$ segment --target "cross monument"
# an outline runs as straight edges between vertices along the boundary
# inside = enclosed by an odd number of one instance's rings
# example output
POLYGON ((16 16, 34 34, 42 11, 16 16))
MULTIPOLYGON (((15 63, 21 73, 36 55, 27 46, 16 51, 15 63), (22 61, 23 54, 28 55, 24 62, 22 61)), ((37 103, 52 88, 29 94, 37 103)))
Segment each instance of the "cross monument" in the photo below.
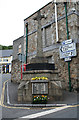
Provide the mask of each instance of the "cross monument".
POLYGON ((32 18, 38 22, 37 33, 37 53, 35 58, 33 58, 31 62, 35 63, 33 62, 37 63, 40 62, 38 63, 46 62, 47 61, 45 57, 43 57, 43 46, 42 37, 41 24, 41 19, 46 17, 44 16, 46 15, 41 15, 40 10, 39 10, 36 17, 32 18))

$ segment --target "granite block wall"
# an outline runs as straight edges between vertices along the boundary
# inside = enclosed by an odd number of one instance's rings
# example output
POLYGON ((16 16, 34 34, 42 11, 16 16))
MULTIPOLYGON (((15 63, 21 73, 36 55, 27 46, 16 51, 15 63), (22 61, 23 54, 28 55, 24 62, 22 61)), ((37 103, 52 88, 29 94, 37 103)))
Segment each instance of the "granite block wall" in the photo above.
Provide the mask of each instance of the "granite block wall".
POLYGON ((16 83, 20 83, 21 79, 21 65, 22 63, 18 60, 13 60, 12 62, 12 66, 11 77, 11 81, 15 83, 18 82, 16 83))
MULTIPOLYGON (((62 83, 63 89, 69 89, 69 82, 68 67, 68 63, 63 60, 65 59, 60 59, 59 51, 59 47, 60 47, 62 41, 67 40, 66 24, 65 7, 63 2, 59 3, 57 3, 57 7, 58 23, 58 29, 59 43, 56 42, 56 33, 55 16, 55 7, 54 3, 50 2, 49 4, 40 9, 41 13, 42 14, 46 15, 46 18, 43 18, 41 21, 42 38, 43 42, 43 48, 44 56, 47 57, 53 56, 54 62, 56 67, 58 68, 59 72, 59 77, 62 83), (48 27, 50 27, 51 32, 48 32, 48 37, 49 35, 51 40, 49 45, 45 44, 46 40, 45 36, 46 34, 45 32, 48 27)), ((67 3, 68 21, 69 39, 71 39, 76 43, 77 51, 77 56, 72 58, 71 62, 70 63, 70 70, 71 82, 72 90, 74 90, 78 87, 77 84, 79 80, 78 74, 78 70, 79 62, 78 64, 79 57, 78 59, 79 49, 78 51, 79 43, 79 26, 78 22, 79 16, 79 3, 77 2, 69 2, 67 3)), ((37 42, 37 21, 34 21, 33 19, 37 14, 37 12, 36 12, 24 20, 25 25, 27 22, 28 24, 28 63, 30 63, 31 59, 32 58, 36 56, 37 42)), ((26 39, 25 37, 26 33, 24 32, 24 43, 26 39)), ((25 32, 26 31, 26 27, 25 26, 24 30, 25 32)), ((25 47, 24 50, 26 49, 25 47)), ((48 40, 49 42, 49 39, 48 40)))
MULTIPOLYGON (((57 44, 56 39, 56 33, 55 16, 55 7, 54 3, 51 2, 47 4, 47 5, 40 9, 42 15, 43 13, 46 17, 41 20, 42 39, 43 41, 43 50, 44 56, 48 58, 51 57, 53 58, 53 62, 55 63, 55 67, 58 69, 59 73, 59 79, 61 80, 63 89, 69 89, 69 82, 68 67, 68 63, 63 60, 65 59, 60 59, 59 51, 59 47, 60 47, 62 41, 67 40, 66 24, 65 7, 63 2, 58 2, 57 5, 58 24, 58 33, 59 41, 57 44), (48 38, 46 42, 46 29, 47 31, 47 36, 48 38)), ((77 56, 72 58, 71 62, 70 63, 70 72, 71 82, 72 90, 74 90, 75 91, 78 86, 79 82, 79 74, 78 76, 79 70, 79 2, 68 2, 67 5, 68 26, 69 34, 69 39, 72 39, 76 44, 77 52, 77 56)), ((28 63, 30 63, 32 58, 34 58, 36 56, 37 42, 37 26, 38 24, 36 20, 35 22, 33 18, 37 15, 38 10, 36 12, 28 17, 24 20, 24 54, 26 54, 26 23, 28 23, 28 59, 28 63)), ((14 77, 14 81, 17 81, 18 79, 17 75, 15 76, 14 77)), ((18 64, 18 62, 16 62, 15 66, 19 65, 18 64)), ((14 72, 11 73, 14 75, 14 72)), ((19 82, 20 80, 19 78, 19 82)), ((19 77, 20 78, 20 76, 19 77)))

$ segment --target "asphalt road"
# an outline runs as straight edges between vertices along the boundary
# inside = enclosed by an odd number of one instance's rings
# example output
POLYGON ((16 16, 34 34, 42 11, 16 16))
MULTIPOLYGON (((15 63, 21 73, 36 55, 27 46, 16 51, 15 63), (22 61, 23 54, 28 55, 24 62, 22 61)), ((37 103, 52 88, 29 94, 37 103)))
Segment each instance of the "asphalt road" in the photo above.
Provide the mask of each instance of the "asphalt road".
MULTIPOLYGON (((79 108, 76 106, 71 107, 61 110, 58 111, 53 113, 54 112, 48 113, 45 115, 44 115, 46 111, 47 113, 49 110, 53 110, 53 108, 45 109, 36 108, 32 109, 34 108, 30 109, 25 108, 21 109, 23 108, 19 108, 15 107, 15 108, 10 107, 10 109, 7 105, 7 107, 2 107, 0 105, 0 114, 2 114, 2 118, 7 118, 7 120, 9 120, 10 117, 11 119, 11 120, 15 118, 19 119, 21 117, 30 115, 35 114, 37 115, 37 118, 36 119, 41 120, 44 118, 44 120, 46 119, 46 120, 50 118, 51 119, 56 118, 60 119, 58 118, 77 118, 79 114, 78 115, 79 108), (39 112, 44 112, 40 117, 38 117, 38 113, 41 113, 39 112), (2 108, 2 112, 1 109, 2 108)), ((0 96, 1 94, 1 89, 2 85, 1 84, 5 81, 10 79, 11 77, 11 75, 9 74, 5 74, 1 76, 0 77, 0 96)), ((35 120, 35 117, 34 119, 35 120)))
MULTIPOLYGON (((1 103, 1 99, 2 87, 2 75, 0 73, 0 101, 1 103)), ((0 105, 0 120, 2 117, 2 107, 0 105)))

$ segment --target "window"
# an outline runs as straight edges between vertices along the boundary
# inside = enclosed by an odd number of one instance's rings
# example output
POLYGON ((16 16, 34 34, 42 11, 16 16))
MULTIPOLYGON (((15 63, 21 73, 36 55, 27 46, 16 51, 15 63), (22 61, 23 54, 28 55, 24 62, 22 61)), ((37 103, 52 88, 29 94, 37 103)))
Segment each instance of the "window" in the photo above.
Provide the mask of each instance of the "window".
POLYGON ((50 46, 52 43, 52 34, 51 25, 45 28, 43 28, 42 33, 43 46, 43 47, 50 46))
POLYGON ((0 64, 0 74, 2 70, 2 66, 0 64))
POLYGON ((8 58, 3 58, 3 62, 8 62, 8 58))
POLYGON ((48 27, 46 27, 45 32, 46 45, 48 46, 51 45, 52 41, 51 43, 52 39, 51 41, 51 30, 50 26, 48 27))
POLYGON ((21 53, 21 43, 19 46, 18 52, 21 53))
POLYGON ((0 62, 2 62, 2 58, 0 58, 0 62))

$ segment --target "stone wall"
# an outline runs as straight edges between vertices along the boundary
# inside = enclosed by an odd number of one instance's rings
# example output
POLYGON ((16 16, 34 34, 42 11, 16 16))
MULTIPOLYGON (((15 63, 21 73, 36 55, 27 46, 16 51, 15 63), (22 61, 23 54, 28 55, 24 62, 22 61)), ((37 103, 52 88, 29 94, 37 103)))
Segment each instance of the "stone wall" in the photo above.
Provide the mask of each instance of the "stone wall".
POLYGON ((16 59, 17 60, 13 60, 12 62, 12 66, 11 77, 11 81, 17 83, 15 82, 20 83, 21 79, 21 62, 20 61, 16 59))
POLYGON ((19 82, 21 79, 21 61, 20 63, 21 59, 22 59, 22 61, 23 63, 25 58, 24 57, 24 37, 22 36, 17 39, 13 41, 13 57, 12 66, 11 79, 13 82, 19 82), (21 45, 21 51, 20 51, 22 55, 22 58, 21 57, 21 55, 19 58, 19 45, 21 45))
MULTIPOLYGON (((40 9, 42 15, 43 14, 47 16, 47 17, 42 19, 41 22, 42 35, 43 45, 44 56, 46 57, 50 57, 52 56, 54 60, 55 66, 58 68, 59 72, 59 77, 62 83, 63 89, 69 89, 69 82, 68 67, 68 63, 63 60, 65 59, 60 59, 59 52, 59 47, 61 44, 61 42, 67 39, 66 26, 66 21, 65 10, 64 3, 58 3, 57 5, 58 23, 58 27, 59 43, 56 42, 56 36, 55 15, 55 7, 53 3, 51 1, 49 4, 40 9), (49 28, 50 26, 50 32, 48 32, 48 36, 50 36, 50 39, 46 42, 49 42, 49 44, 46 44, 45 32, 47 28, 49 28), (51 41, 48 41, 50 40, 51 38, 51 41)), ((78 48, 79 46, 78 41, 79 43, 79 26, 78 22, 79 16, 78 10, 79 11, 78 3, 76 2, 69 2, 71 3, 67 3, 68 21, 69 38, 73 39, 73 42, 75 42, 77 46, 77 56, 72 58, 72 61, 70 63, 70 71, 71 81, 72 89, 76 90, 75 89, 77 88, 77 84, 79 79, 78 73, 79 67, 78 69, 79 64, 78 62, 79 58, 78 56, 79 52, 78 48)), ((33 19, 37 14, 37 12, 36 12, 24 20, 24 24, 28 23, 28 63, 30 63, 31 59, 32 58, 36 56, 37 42, 37 21, 34 21, 33 19)), ((26 26, 24 29, 24 45, 25 47, 26 35, 26 26)), ((26 50, 26 48, 23 49, 26 50)), ((25 51, 24 52, 25 54, 25 51)))
POLYGON ((19 47, 20 44, 22 49, 21 52, 23 55, 24 51, 24 37, 22 36, 17 39, 13 41, 13 60, 14 60, 18 59, 19 47))

